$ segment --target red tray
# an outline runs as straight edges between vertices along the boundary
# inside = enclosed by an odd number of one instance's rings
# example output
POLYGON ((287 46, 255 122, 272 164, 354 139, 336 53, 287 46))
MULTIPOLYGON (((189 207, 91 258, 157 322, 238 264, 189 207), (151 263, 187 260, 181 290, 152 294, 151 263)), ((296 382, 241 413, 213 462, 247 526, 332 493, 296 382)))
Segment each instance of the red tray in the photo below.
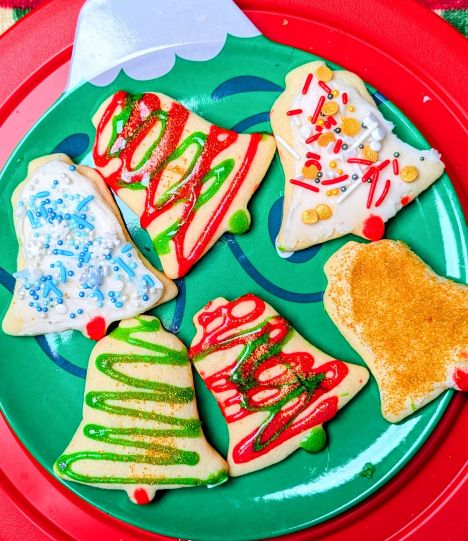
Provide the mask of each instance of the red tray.
MULTIPOLYGON (((468 209, 468 163, 464 158, 467 131, 464 125, 466 93, 468 86, 468 47, 465 39, 441 19, 411 0, 329 0, 325 3, 317 0, 240 0, 239 4, 262 32, 273 40, 314 52, 358 73, 410 116, 435 148, 440 149, 466 214, 468 209)), ((465 508, 468 495, 468 462, 466 458, 466 427, 468 423, 468 399, 459 393, 452 402, 438 427, 414 459, 388 484, 365 502, 337 518, 308 530, 280 538, 292 541, 319 539, 326 541, 425 540, 430 539, 459 540, 467 537, 468 519, 465 508)), ((51 0, 0 38, 0 167, 18 141, 60 94, 66 83, 77 16, 83 0, 51 0)), ((15 437, 4 420, 0 417, 1 462, 0 493, 0 540, 26 539, 30 541, 78 539, 82 541, 128 541, 159 540, 168 538, 144 532, 103 514, 75 496, 40 467, 15 437), (21 513, 35 523, 34 528, 21 513), (11 498, 13 507, 4 496, 11 498)))

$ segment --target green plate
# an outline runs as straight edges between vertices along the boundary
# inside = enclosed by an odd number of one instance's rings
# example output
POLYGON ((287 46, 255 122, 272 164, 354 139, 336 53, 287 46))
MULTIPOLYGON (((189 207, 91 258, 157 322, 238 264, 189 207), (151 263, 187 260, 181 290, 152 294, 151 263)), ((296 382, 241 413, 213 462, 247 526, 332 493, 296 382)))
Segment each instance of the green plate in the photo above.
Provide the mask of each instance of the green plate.
MULTIPOLYGON (((450 391, 400 424, 392 425, 381 418, 378 391, 374 380, 328 425, 329 447, 314 456, 300 450, 284 461, 265 470, 234 479, 216 489, 199 488, 165 491, 149 506, 134 506, 124 492, 101 490, 72 483, 66 485, 79 496, 105 512, 141 528, 176 537, 197 540, 251 540, 295 531, 331 518, 366 498, 398 472, 418 450, 440 419, 451 398, 450 391)), ((157 80, 138 82, 122 73, 107 88, 86 84, 63 96, 35 126, 17 148, 0 176, 3 201, 1 208, 0 297, 2 317, 11 298, 17 251, 10 201, 12 191, 25 176, 29 160, 58 150, 70 154, 76 161, 89 163, 94 132, 90 117, 105 98, 118 89, 136 92, 151 90, 167 93, 210 121, 239 131, 270 130, 268 115, 272 104, 283 87, 285 75, 294 67, 317 58, 301 51, 275 44, 261 37, 244 39, 230 37, 220 55, 208 62, 194 62, 178 59, 172 71, 157 80)), ((325 284, 323 265, 330 255, 351 238, 346 237, 295 254, 289 259, 280 259, 273 244, 280 223, 284 176, 277 156, 250 205, 253 218, 251 230, 243 236, 225 235, 180 284, 179 298, 153 311, 169 330, 175 331, 188 346, 193 336, 192 314, 213 298, 221 295, 231 299, 250 291, 268 301, 310 341, 335 357, 362 364, 360 357, 347 344, 324 311, 321 299, 325 284)), ((19 438, 35 458, 52 474, 52 463, 66 447, 80 420, 87 360, 94 343, 75 331, 33 338, 1 336, 0 396, 4 413, 19 438)), ((389 223, 387 237, 404 240, 440 274, 466 283, 468 252, 463 214, 450 181, 446 175, 389 223)), ((196 392, 207 437, 222 454, 227 451, 227 429, 214 399, 196 375, 196 392)), ((395 123, 397 135, 418 148, 428 148, 427 143, 410 121, 381 95, 371 90, 384 116, 395 123)), ((141 230, 135 216, 119 202, 133 238, 145 255, 158 264, 147 233, 141 230)))

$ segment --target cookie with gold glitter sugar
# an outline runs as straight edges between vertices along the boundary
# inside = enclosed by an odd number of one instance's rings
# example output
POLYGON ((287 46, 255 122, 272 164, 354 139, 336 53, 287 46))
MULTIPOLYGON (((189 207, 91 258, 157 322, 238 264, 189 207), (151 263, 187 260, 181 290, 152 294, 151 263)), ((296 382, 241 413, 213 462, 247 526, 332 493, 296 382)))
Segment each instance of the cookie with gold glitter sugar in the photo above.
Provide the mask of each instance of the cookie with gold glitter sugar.
POLYGON ((92 119, 97 129, 93 154, 95 163, 105 181, 139 217, 141 224, 149 233, 166 275, 172 278, 183 277, 226 231, 240 235, 249 229, 251 218, 246 206, 267 171, 275 151, 275 143, 272 136, 260 133, 242 134, 216 126, 198 116, 170 97, 157 93, 133 95, 120 91, 104 102, 92 119))
POLYGON ((140 316, 134 319, 124 321, 106 337, 98 342, 91 353, 86 382, 82 421, 67 448, 54 464, 54 471, 62 479, 90 485, 103 489, 124 490, 135 504, 146 504, 153 499, 157 490, 220 484, 227 480, 227 464, 209 444, 203 434, 196 406, 191 366, 186 348, 175 336, 165 331, 156 317, 140 316))
POLYGON ((383 240, 369 244, 349 242, 330 258, 324 268, 329 282, 323 299, 326 311, 348 341, 362 357, 376 378, 380 393, 382 414, 389 422, 399 422, 450 388, 468 391, 468 287, 437 275, 403 243, 398 241, 383 240))
POLYGON ((319 350, 298 334, 293 327, 270 306, 257 296, 248 294, 230 302, 223 298, 214 299, 193 317, 197 332, 190 349, 190 355, 197 370, 216 399, 228 424, 229 436, 228 462, 230 475, 237 476, 267 467, 282 460, 299 448, 313 453, 322 450, 327 443, 323 424, 331 420, 345 404, 355 396, 367 382, 369 374, 366 368, 335 359, 319 350))
POLYGON ((271 113, 271 121, 285 175, 285 195, 282 222, 277 241, 277 249, 288 252, 300 250, 325 241, 352 233, 370 240, 380 240, 384 235, 386 222, 441 176, 444 166, 436 150, 419 150, 401 141, 392 133, 393 125, 383 117, 361 79, 353 73, 331 69, 322 61, 315 61, 296 68, 286 76, 286 88, 274 104, 271 113))
POLYGON ((75 329, 93 339, 101 339, 110 323, 140 314, 176 296, 177 289, 174 283, 150 264, 141 254, 131 240, 110 192, 98 172, 88 167, 76 166, 64 153, 37 158, 30 163, 27 178, 19 184, 12 196, 14 223, 19 245, 15 287, 12 301, 3 321, 3 331, 13 335, 37 335, 75 329))

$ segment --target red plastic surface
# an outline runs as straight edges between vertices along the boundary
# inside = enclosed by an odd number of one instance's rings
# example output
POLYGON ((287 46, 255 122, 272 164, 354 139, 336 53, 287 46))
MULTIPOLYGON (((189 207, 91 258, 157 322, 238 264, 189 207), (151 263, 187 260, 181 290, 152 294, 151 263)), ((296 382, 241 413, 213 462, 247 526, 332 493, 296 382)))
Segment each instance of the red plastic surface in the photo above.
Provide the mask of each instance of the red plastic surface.
MULTIPOLYGON (((466 135, 464 103, 468 79, 468 47, 464 38, 439 18, 410 0, 329 0, 325 3, 315 0, 240 0, 239 4, 263 33, 274 40, 308 50, 330 59, 359 74, 408 114, 432 144, 442 152, 450 175, 467 214, 468 210, 468 166, 464 156, 466 135)), ((373 497, 338 518, 311 529, 281 538, 290 541, 302 541, 307 539, 379 541, 443 539, 457 541, 466 537, 468 522, 466 503, 468 496, 468 467, 466 448, 466 427, 468 423, 468 399, 459 394, 453 401, 433 435, 407 467, 373 497)), ((24 20, 0 39, 0 167, 19 140, 64 88, 77 16, 83 0, 51 0, 24 20)), ((128 541, 161 540, 167 538, 138 530, 98 511, 75 496, 40 467, 15 438, 4 420, 0 417, 1 465, 0 487, 14 502, 16 509, 0 496, 0 540, 24 539, 42 541, 46 539, 92 541, 128 541), (34 529, 21 512, 35 524, 34 529)))

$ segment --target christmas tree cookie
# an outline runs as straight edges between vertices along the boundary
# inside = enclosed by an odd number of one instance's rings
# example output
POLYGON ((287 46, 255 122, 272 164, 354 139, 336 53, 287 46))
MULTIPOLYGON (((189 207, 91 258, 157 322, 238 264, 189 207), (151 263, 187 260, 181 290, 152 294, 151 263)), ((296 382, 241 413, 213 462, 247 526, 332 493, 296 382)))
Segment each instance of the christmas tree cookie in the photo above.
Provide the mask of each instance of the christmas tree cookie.
POLYGON ((363 367, 336 360, 314 347, 303 338, 270 306, 252 293, 231 302, 219 297, 208 304, 193 317, 197 332, 190 349, 190 355, 197 370, 216 399, 228 424, 230 444, 228 454, 229 472, 233 477, 263 468, 280 461, 300 447, 310 452, 320 451, 327 441, 322 424, 331 419, 368 381, 368 371, 363 367))
POLYGON ((36 159, 30 163, 27 178, 19 184, 12 197, 15 230, 19 245, 15 288, 12 301, 3 321, 3 331, 15 335, 36 335, 75 329, 96 340, 102 337, 111 322, 137 315, 176 296, 177 289, 173 282, 151 266, 138 251, 129 236, 110 192, 96 171, 87 167, 77 166, 65 155, 57 154, 36 159))
POLYGON ((468 391, 468 287, 438 276, 402 242, 386 240, 370 244, 349 242, 331 257, 325 265, 328 284, 324 299, 326 310, 344 336, 362 357, 376 378, 380 393, 382 414, 389 422, 398 422, 422 407, 449 388, 468 391))
POLYGON ((259 133, 241 135, 209 123, 167 96, 157 93, 134 95, 119 91, 104 102, 93 119, 97 131, 93 154, 95 164, 112 190, 139 216, 141 224, 149 233, 166 275, 172 278, 182 277, 213 245, 224 232, 243 233, 249 228, 250 220, 247 204, 261 181, 274 155, 275 145, 273 137, 259 133))
POLYGON ((361 79, 350 72, 332 70, 323 61, 315 61, 296 68, 286 76, 286 91, 274 103, 271 113, 271 121, 285 175, 285 196, 282 223, 277 242, 278 249, 285 251, 296 251, 352 232, 369 240, 379 240, 385 233, 385 223, 443 174, 444 166, 435 150, 419 150, 401 141, 392 133, 393 125, 383 117, 361 79))
POLYGON ((86 383, 82 421, 70 443, 54 465, 54 472, 63 479, 103 488, 126 491, 131 501, 144 505, 153 499, 157 490, 219 484, 227 479, 227 464, 208 443, 203 435, 196 405, 191 368, 186 348, 176 337, 163 329, 158 319, 148 316, 142 316, 124 321, 106 337, 97 343, 91 354, 86 383))

